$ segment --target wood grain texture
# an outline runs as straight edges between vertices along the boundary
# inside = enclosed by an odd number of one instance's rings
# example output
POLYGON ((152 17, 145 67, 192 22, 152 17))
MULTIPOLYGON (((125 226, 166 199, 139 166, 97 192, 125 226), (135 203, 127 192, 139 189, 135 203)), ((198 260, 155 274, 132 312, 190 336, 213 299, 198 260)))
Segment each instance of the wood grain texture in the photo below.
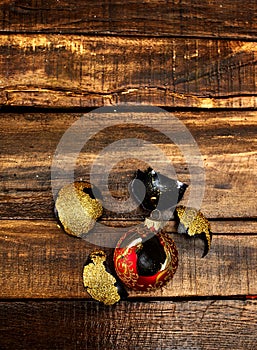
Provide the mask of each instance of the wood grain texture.
MULTIPOLYGON (((112 1, 52 0, 0 0, 0 216, 0 350, 25 349, 105 349, 202 350, 225 349, 252 350, 256 348, 257 304, 255 300, 243 300, 257 296, 257 206, 256 201, 257 147, 257 111, 256 73, 257 5, 255 0, 246 2, 230 0, 112 1), (172 281, 164 288, 152 293, 131 292, 128 300, 109 308, 93 302, 86 293, 82 281, 82 269, 90 251, 97 245, 104 246, 110 261, 112 250, 121 234, 132 224, 141 224, 145 214, 139 209, 126 213, 106 209, 100 222, 84 241, 68 236, 58 227, 53 215, 53 199, 51 191, 51 166, 55 150, 63 134, 82 114, 20 113, 18 107, 25 107, 25 111, 37 111, 37 107, 63 111, 84 111, 99 105, 133 104, 174 107, 188 112, 174 113, 188 128, 199 145, 206 173, 205 192, 201 208, 210 220, 214 235, 210 253, 202 260, 203 244, 201 240, 190 240, 175 233, 174 221, 169 222, 166 229, 174 239, 179 251, 179 267, 172 281), (12 106, 17 113, 7 114, 2 111, 13 111, 12 106)), ((136 145, 143 139, 152 143, 168 157, 181 181, 190 183, 192 173, 199 175, 199 167, 190 168, 182 154, 169 140, 147 124, 151 120, 168 129, 171 125, 160 116, 142 116, 143 126, 119 126, 101 131, 86 143, 79 155, 75 168, 75 178, 89 180, 92 162, 109 144, 128 137, 137 138, 136 145)), ((123 200, 128 197, 127 186, 137 168, 148 165, 139 158, 149 153, 134 145, 129 148, 131 158, 116 162, 109 177, 109 187, 120 208, 123 200)), ((101 178, 107 160, 98 158, 99 169, 95 176, 101 178)), ((94 117, 88 124, 89 129, 101 124, 106 119, 94 117)), ((66 158, 74 160, 74 155, 69 147, 66 158)), ((159 156, 151 156, 160 163, 159 156)), ((189 191, 184 198, 186 205, 189 191)), ((201 189, 198 182, 194 188, 201 189)), ((118 118, 113 114, 111 120, 118 118)))
MULTIPOLYGON (((82 277, 82 270, 89 254, 97 246, 105 246, 111 261, 112 250, 119 238, 125 231, 128 223, 118 222, 108 223, 109 231, 103 223, 95 227, 85 240, 72 237, 64 233, 57 225, 55 221, 34 220, 2 220, 0 232, 1 248, 1 279, 0 294, 2 298, 88 298, 87 294, 83 286, 82 277)), ((176 243, 179 253, 179 267, 172 281, 165 287, 154 292, 130 292, 130 296, 153 297, 214 296, 257 295, 257 231, 256 222, 248 222, 245 226, 243 235, 241 225, 237 235, 237 224, 229 221, 212 223, 214 233, 218 227, 225 227, 224 231, 229 232, 229 235, 214 234, 211 250, 205 258, 201 258, 203 251, 203 245, 201 240, 191 240, 174 233, 174 226, 172 222, 166 229, 172 236, 176 243)))
POLYGON ((90 107, 122 103, 133 103, 163 106, 212 108, 237 107, 256 107, 256 42, 209 40, 205 39, 135 38, 103 36, 97 37, 91 36, 40 34, 19 34, 15 35, 0 35, 0 104, 6 106, 83 107, 90 107))
MULTIPOLYGON (((172 164, 180 181, 190 184, 193 176, 198 176, 199 169, 185 160, 183 153, 174 145, 170 139, 157 130, 147 127, 148 124, 164 128, 168 131, 174 129, 173 120, 167 121, 167 115, 176 117, 187 127, 197 143, 202 156, 205 175, 205 184, 194 183, 191 187, 205 185, 205 191, 201 208, 208 218, 257 218, 257 208, 255 192, 256 186, 257 162, 256 140, 257 130, 257 112, 203 112, 199 113, 185 112, 159 115, 144 113, 140 114, 140 119, 145 126, 126 124, 128 117, 126 113, 111 114, 100 116, 107 122, 114 123, 118 121, 124 125, 106 128, 85 143, 77 159, 75 170, 75 178, 90 181, 91 167, 94 163, 98 164, 100 170, 94 173, 94 178, 99 180, 106 171, 106 166, 110 161, 114 164, 109 176, 109 189, 116 200, 125 200, 128 196, 128 185, 138 168, 143 169, 150 165, 156 164, 160 166, 161 162, 172 164), (126 138, 135 138, 135 147, 127 149, 125 145, 117 147, 104 158, 96 159, 106 147, 126 138), (138 145, 139 140, 146 140, 157 147, 157 152, 163 151, 165 156, 154 155, 151 148, 138 145), (119 154, 123 160, 117 161, 119 154)), ((0 139, 2 143, 1 164, 1 176, 0 193, 1 197, 0 214, 1 218, 24 218, 41 219, 53 218, 53 208, 54 204, 51 189, 51 167, 54 154, 63 134, 82 117, 82 114, 28 114, 1 114, 1 124, 0 139)), ((82 133, 81 129, 73 135, 74 145, 70 143, 66 158, 71 160, 77 157, 71 150, 79 139, 98 126, 98 117, 91 112, 86 118, 86 130, 82 133)), ((114 213, 107 209, 104 214, 104 218, 135 219, 143 219, 144 212, 137 210, 127 214, 120 214, 118 210, 113 209, 114 213)), ((183 202, 186 204, 190 190, 190 186, 183 202)), ((62 178, 68 175, 63 171, 62 178)))
POLYGON ((69 1, 41 0, 1 0, 0 5, 0 30, 16 32, 44 32, 98 34, 108 34, 162 36, 189 36, 233 38, 256 38, 257 29, 256 20, 257 6, 254 0, 248 1, 244 7, 240 1, 227 0, 195 1, 176 0, 168 1, 141 1, 131 0, 126 2, 117 0, 107 1, 91 1, 73 0, 69 1))
POLYGON ((257 301, 227 301, 209 300, 205 301, 176 302, 128 303, 124 302, 114 307, 104 307, 98 304, 81 301, 38 302, 34 301, 24 302, 0 302, 0 330, 1 334, 0 345, 2 350, 17 349, 50 349, 63 350, 74 349, 78 350, 114 349, 120 350, 125 349, 134 350, 153 349, 180 350, 184 349, 197 350, 229 349, 246 350, 252 350, 256 348, 257 301))

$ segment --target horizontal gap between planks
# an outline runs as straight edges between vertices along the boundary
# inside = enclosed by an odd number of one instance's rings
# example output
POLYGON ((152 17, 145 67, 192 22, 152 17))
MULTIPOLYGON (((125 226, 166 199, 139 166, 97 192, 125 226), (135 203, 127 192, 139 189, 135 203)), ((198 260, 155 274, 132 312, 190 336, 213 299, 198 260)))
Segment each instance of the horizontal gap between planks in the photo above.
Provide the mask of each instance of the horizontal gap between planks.
MULTIPOLYGON (((253 216, 254 217, 232 217, 234 218, 228 217, 222 217, 218 218, 214 217, 215 218, 208 217, 209 222, 210 221, 217 222, 224 222, 228 221, 231 222, 235 221, 246 222, 256 221, 257 217, 253 216)), ((26 218, 21 218, 23 217, 17 218, 4 218, 0 217, 0 221, 13 221, 17 220, 28 221, 47 221, 51 222, 56 220, 53 218, 26 218)), ((123 221, 139 223, 138 222, 140 221, 133 218, 126 218, 124 219, 120 218, 114 219, 116 218, 112 218, 110 219, 104 219, 100 221, 103 223, 118 222, 120 221, 125 222, 123 221)))
MULTIPOLYGON (((134 106, 148 107, 151 105, 135 104, 128 104, 106 105, 95 107, 72 107, 68 108, 58 107, 54 108, 50 107, 43 107, 21 106, 0 106, 0 115, 8 113, 18 114, 33 113, 58 114, 77 113, 88 113, 97 109, 105 107, 112 107, 114 108, 118 106, 131 108, 134 106)), ((155 108, 161 108, 168 112, 203 112, 214 113, 227 111, 228 112, 236 112, 240 111, 242 112, 253 111, 257 111, 257 107, 241 107, 243 108, 238 107, 232 108, 234 107, 215 108, 187 107, 177 107, 161 106, 163 105, 157 106, 152 105, 155 108)))
MULTIPOLYGON (((219 301, 238 300, 243 301, 256 299, 257 297, 256 295, 230 295, 226 296, 226 295, 221 296, 213 295, 211 296, 185 296, 181 297, 177 296, 173 297, 149 297, 145 296, 139 297, 129 297, 125 300, 121 300, 120 302, 139 302, 143 303, 158 302, 164 302, 168 301, 173 302, 187 302, 196 301, 221 300, 219 301)), ((59 302, 80 302, 82 301, 88 303, 93 303, 97 302, 93 299, 87 298, 58 298, 1 298, 0 301, 1 303, 18 302, 22 302, 26 303, 33 302, 54 302, 52 303, 59 302)))
POLYGON ((84 32, 56 30, 56 31, 45 30, 35 31, 28 31, 24 30, 20 31, 7 31, 1 30, 0 35, 40 35, 44 34, 49 35, 59 35, 66 36, 73 35, 87 37, 105 37, 130 38, 140 39, 141 38, 145 39, 149 38, 149 39, 153 38, 160 39, 186 39, 193 40, 197 39, 216 40, 223 40, 253 42, 257 42, 257 38, 251 37, 252 38, 241 36, 228 36, 196 35, 190 35, 172 34, 168 35, 160 34, 161 35, 155 34, 127 34, 113 33, 108 31, 99 33, 93 32, 84 32))
MULTIPOLYGON (((134 223, 135 225, 142 224, 144 220, 127 219, 127 218, 123 220, 119 218, 115 219, 116 218, 107 219, 99 220, 99 223, 107 226, 108 228, 113 226, 109 224, 113 223, 115 224, 113 227, 116 228, 120 226, 116 223, 120 223, 123 228, 125 226, 121 224, 125 222, 129 224, 134 223)), ((43 222, 56 223, 56 225, 59 225, 58 221, 54 218, 44 219, 46 218, 25 218, 19 217, 21 218, 0 218, 0 222, 29 222, 27 223, 34 222, 43 222)), ((257 218, 253 218, 247 217, 245 218, 241 217, 236 218, 208 218, 210 224, 215 222, 219 222, 223 223, 230 222, 244 222, 248 223, 255 222, 257 218)), ((257 232, 252 230, 248 232, 223 232, 221 231, 217 232, 213 231, 212 234, 214 236, 239 236, 237 237, 244 236, 256 236, 257 232)), ((175 229, 171 232, 170 229, 166 229, 171 233, 176 233, 175 229)), ((133 227, 133 225, 128 225, 128 229, 133 227)), ((171 223, 174 221, 172 220, 169 222, 171 223)))

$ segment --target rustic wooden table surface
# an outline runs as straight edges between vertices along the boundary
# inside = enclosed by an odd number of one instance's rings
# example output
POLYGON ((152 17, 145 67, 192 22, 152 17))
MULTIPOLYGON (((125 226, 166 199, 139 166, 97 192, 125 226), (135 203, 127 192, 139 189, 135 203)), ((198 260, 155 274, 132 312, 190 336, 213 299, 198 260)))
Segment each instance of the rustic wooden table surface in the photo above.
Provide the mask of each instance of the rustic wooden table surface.
MULTIPOLYGON (((257 93, 256 89, 257 35, 257 1, 227 0, 117 1, 45 0, 0 0, 0 58, 1 168, 0 285, 0 349, 202 349, 256 349, 257 319, 257 203, 256 199, 257 149, 257 93), (211 252, 203 260, 197 243, 178 237, 180 264, 174 279, 164 288, 153 293, 130 293, 129 299, 111 307, 104 306, 91 300, 84 289, 82 281, 82 268, 93 245, 85 241, 68 236, 58 227, 54 218, 51 185, 51 166, 55 150, 64 132, 84 114, 97 107, 118 104, 160 106, 184 123, 195 139, 202 154, 206 178, 202 210, 210 220, 214 234, 211 252)), ((172 163, 180 180, 186 182, 190 181, 190 173, 184 159, 171 142, 146 126, 135 127, 121 125, 98 134, 82 149, 76 169, 76 176, 89 180, 91 165, 97 154, 109 144, 125 137, 139 137, 155 144, 164 151, 172 163)), ((114 196, 121 199, 127 197, 126 187, 139 161, 120 161, 113 169, 109 184, 114 196)), ((122 216, 106 211, 101 222, 111 227, 118 227, 140 222, 144 218, 136 212, 122 216)), ((141 119, 150 124, 152 119, 146 115, 141 119)), ((166 230, 175 231, 172 221, 166 230)), ((98 229, 104 238, 104 225, 98 229)), ((160 126, 164 123, 160 116, 160 126)))

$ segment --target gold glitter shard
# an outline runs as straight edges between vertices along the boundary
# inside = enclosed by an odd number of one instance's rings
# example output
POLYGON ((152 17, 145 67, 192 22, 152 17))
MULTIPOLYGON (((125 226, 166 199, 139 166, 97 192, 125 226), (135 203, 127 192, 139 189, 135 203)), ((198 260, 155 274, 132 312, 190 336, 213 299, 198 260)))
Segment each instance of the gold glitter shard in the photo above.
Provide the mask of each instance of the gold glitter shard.
POLYGON ((93 262, 84 266, 83 273, 83 282, 86 289, 89 295, 94 299, 98 301, 102 302, 106 305, 112 305, 116 303, 120 300, 120 296, 117 288, 114 284, 116 283, 116 279, 112 275, 106 271, 104 264, 106 259, 106 255, 103 251, 99 250, 98 251, 94 251, 90 254, 90 258, 93 262))
POLYGON ((85 192, 85 189, 91 189, 90 183, 83 181, 79 181, 67 185, 62 188, 59 192, 56 200, 55 207, 58 214, 58 217, 63 226, 64 230, 69 234, 80 237, 85 234, 93 228, 97 219, 101 216, 103 211, 102 206, 99 200, 91 198, 90 195, 85 192))
POLYGON ((179 221, 178 230, 179 233, 186 233, 190 236, 194 236, 199 235, 199 237, 203 238, 205 245, 205 249, 203 254, 203 258, 209 251, 211 246, 212 235, 210 225, 208 221, 201 211, 194 208, 190 208, 183 206, 177 206, 175 212, 176 215, 179 221))

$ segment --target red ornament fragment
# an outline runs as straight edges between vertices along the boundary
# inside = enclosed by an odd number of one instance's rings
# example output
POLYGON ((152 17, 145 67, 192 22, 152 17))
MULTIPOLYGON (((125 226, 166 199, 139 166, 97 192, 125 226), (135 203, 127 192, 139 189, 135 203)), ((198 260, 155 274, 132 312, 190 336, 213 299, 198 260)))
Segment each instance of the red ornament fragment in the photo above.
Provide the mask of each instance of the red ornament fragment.
POLYGON ((129 288, 136 290, 145 291, 154 290, 163 286, 170 280, 172 279, 176 271, 178 264, 178 252, 174 242, 168 234, 163 232, 164 231, 157 232, 152 228, 150 229, 143 225, 130 229, 119 241, 114 252, 114 264, 116 272, 121 281, 129 288))

